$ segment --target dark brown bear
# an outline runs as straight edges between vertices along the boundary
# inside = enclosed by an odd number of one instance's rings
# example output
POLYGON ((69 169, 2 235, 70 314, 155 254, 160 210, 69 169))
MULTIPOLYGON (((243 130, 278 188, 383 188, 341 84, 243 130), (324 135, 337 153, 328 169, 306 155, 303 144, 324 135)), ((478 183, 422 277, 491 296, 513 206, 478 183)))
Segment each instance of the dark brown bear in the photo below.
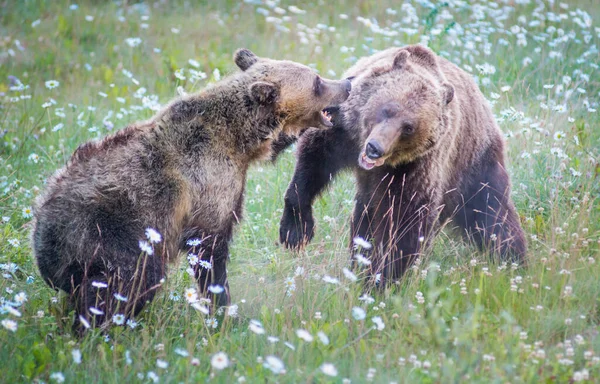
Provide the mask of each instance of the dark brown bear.
POLYGON ((250 164, 258 160, 270 158, 272 139, 280 134, 293 135, 308 127, 332 126, 321 110, 345 101, 350 91, 350 81, 334 81, 323 79, 308 67, 289 61, 279 61, 256 57, 250 50, 242 49, 236 52, 234 59, 241 71, 202 91, 173 101, 149 121, 133 124, 98 142, 88 142, 78 148, 65 167, 50 178, 44 194, 36 201, 33 246, 41 274, 48 284, 72 294, 76 305, 77 319, 85 325, 93 319, 97 325, 108 322, 114 314, 135 315, 147 301, 152 299, 165 274, 166 261, 175 259, 180 250, 192 251, 204 262, 194 266, 202 294, 212 284, 217 305, 228 305, 229 297, 226 264, 233 226, 241 219, 246 173, 250 164), (146 255, 142 255, 147 228, 155 229, 162 237, 146 255))
POLYGON ((333 117, 334 128, 327 130, 308 130, 300 137, 296 170, 285 196, 285 206, 280 229, 280 240, 289 247, 298 247, 313 238, 314 224, 311 207, 313 201, 339 171, 350 168, 354 171, 357 183, 356 202, 352 224, 352 234, 371 242, 371 277, 380 273, 383 281, 398 279, 423 251, 441 225, 450 219, 460 233, 506 261, 523 262, 526 250, 526 241, 510 196, 510 182, 505 167, 504 143, 501 132, 485 99, 469 74, 420 45, 389 49, 363 59, 347 71, 344 77, 354 77, 352 94, 333 117))

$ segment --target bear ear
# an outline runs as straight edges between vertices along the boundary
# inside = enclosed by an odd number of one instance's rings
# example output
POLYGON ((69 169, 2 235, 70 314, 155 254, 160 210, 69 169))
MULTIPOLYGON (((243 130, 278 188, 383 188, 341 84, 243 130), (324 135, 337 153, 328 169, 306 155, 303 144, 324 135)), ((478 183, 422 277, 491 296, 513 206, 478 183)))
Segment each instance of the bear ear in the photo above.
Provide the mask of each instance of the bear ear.
POLYGON ((279 95, 279 91, 276 85, 268 82, 258 81, 250 84, 250 92, 255 101, 262 105, 269 105, 275 103, 277 100, 279 95))
POLYGON ((438 67, 437 59, 435 53, 428 48, 421 45, 414 45, 407 48, 411 52, 412 60, 418 63, 423 66, 428 66, 434 68, 438 67))
POLYGON ((251 51, 245 48, 240 48, 235 52, 234 56, 234 60, 237 66, 243 71, 247 70, 250 67, 257 62, 259 58, 251 51))
POLYGON ((406 50, 401 50, 395 57, 394 59, 393 66, 395 69, 402 69, 406 64, 407 60, 411 53, 406 50))
POLYGON ((455 91, 453 86, 452 85, 448 83, 443 83, 445 84, 442 84, 444 95, 445 104, 447 105, 448 104, 453 100, 455 91))

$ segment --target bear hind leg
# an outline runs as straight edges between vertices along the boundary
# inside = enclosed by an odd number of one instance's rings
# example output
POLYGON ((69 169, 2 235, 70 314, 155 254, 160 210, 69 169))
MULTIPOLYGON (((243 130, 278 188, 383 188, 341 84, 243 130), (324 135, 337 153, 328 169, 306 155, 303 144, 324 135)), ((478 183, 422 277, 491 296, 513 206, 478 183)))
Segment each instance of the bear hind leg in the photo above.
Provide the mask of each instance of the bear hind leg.
POLYGON ((75 304, 75 318, 73 326, 74 331, 81 336, 87 328, 94 327, 107 328, 110 324, 121 325, 138 315, 146 304, 154 298, 157 289, 160 285, 164 269, 162 258, 158 255, 149 255, 141 254, 136 265, 130 265, 111 271, 107 269, 90 271, 83 280, 80 286, 72 293, 75 304))
POLYGON ((519 221, 518 215, 510 197, 510 186, 508 174, 502 165, 496 162, 488 167, 484 167, 481 177, 463 194, 463 208, 458 211, 454 220, 462 229, 465 236, 474 242, 481 250, 487 250, 504 261, 522 264, 525 263, 526 245, 525 235, 519 221))

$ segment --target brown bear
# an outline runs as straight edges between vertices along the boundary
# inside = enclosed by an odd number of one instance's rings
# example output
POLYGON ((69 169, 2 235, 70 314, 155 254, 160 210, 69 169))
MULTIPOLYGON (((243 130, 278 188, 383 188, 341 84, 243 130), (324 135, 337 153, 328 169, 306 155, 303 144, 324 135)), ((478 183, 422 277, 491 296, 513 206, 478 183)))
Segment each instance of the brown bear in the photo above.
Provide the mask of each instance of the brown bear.
POLYGON ((249 50, 240 49, 233 56, 240 71, 196 94, 185 96, 173 101, 148 121, 133 124, 97 142, 88 142, 79 147, 65 166, 49 178, 45 192, 37 199, 34 210, 33 248, 41 274, 48 284, 71 294, 75 300, 76 327, 108 323, 115 314, 123 314, 116 319, 132 317, 152 298, 165 275, 166 262, 175 259, 180 250, 193 251, 193 267, 202 293, 206 294, 209 287, 218 306, 230 303, 226 266, 233 227, 241 218, 246 174, 250 163, 269 158, 273 139, 280 134, 293 135, 308 127, 332 126, 322 110, 345 101, 350 91, 350 81, 325 80, 308 67, 294 62, 259 58, 249 50))
POLYGON ((354 170, 357 186, 355 206, 351 229, 353 238, 359 237, 371 243, 371 250, 363 249, 371 259, 371 278, 380 275, 383 281, 397 280, 423 251, 441 225, 451 220, 463 235, 506 261, 523 262, 526 250, 526 240, 510 196, 510 181, 506 171, 503 137, 486 100, 469 74, 420 45, 388 49, 359 61, 343 75, 352 79, 353 88, 350 96, 332 116, 334 127, 327 130, 309 129, 300 137, 297 152, 298 160, 293 178, 285 195, 285 206, 280 226, 280 240, 288 247, 300 247, 313 238, 314 224, 311 207, 313 201, 339 171, 350 168, 354 170))

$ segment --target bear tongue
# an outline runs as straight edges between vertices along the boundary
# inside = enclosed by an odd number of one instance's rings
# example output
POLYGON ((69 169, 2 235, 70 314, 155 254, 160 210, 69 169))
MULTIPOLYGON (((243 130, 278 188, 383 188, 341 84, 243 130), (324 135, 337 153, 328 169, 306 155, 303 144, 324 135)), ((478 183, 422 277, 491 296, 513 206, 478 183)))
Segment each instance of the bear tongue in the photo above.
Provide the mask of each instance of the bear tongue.
POLYGON ((359 158, 359 164, 363 169, 368 170, 369 170, 375 167, 382 166, 385 161, 386 160, 382 158, 375 160, 373 160, 367 157, 365 153, 363 152, 359 158))

